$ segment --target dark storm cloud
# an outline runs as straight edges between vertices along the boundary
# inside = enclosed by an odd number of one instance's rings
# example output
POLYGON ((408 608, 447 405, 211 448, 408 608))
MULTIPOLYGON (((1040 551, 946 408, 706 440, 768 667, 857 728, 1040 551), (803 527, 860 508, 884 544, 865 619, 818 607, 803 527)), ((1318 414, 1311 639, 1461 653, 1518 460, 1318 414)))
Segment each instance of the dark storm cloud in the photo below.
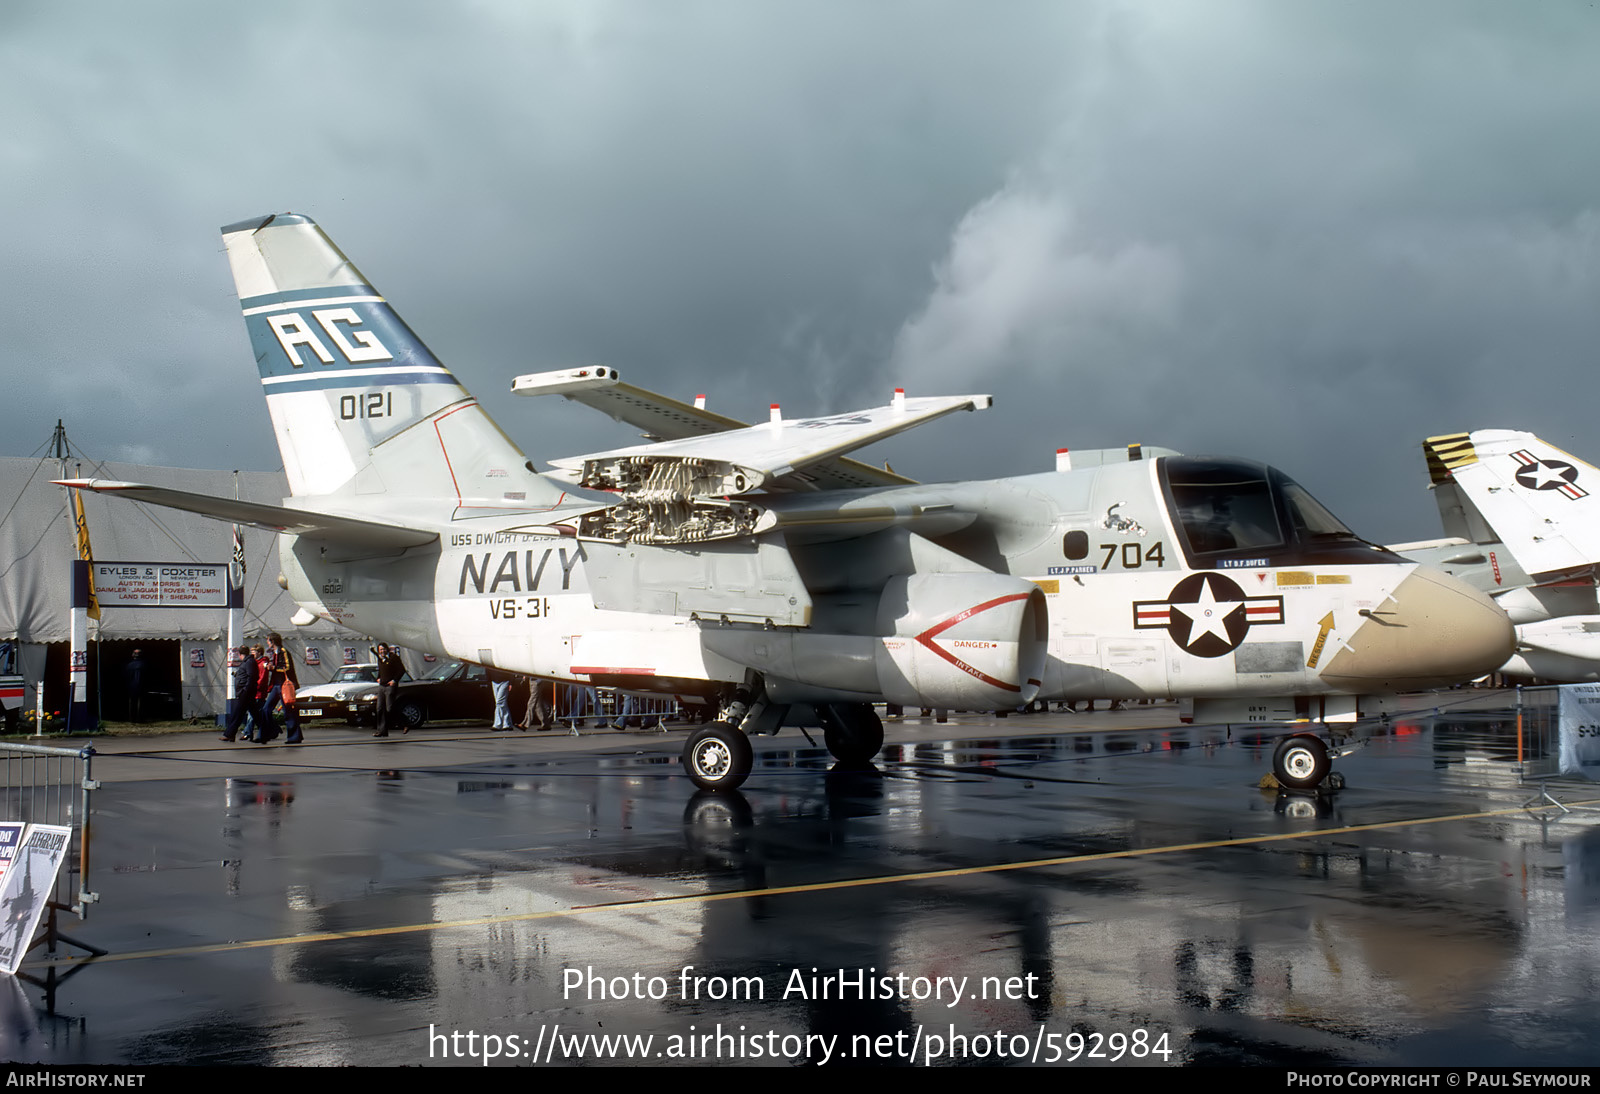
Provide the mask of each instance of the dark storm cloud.
POLYGON ((992 454, 1042 467, 1049 447, 1146 441, 1197 451, 1223 449, 1283 464, 1374 537, 1409 538, 1437 534, 1416 443, 1427 434, 1499 424, 1531 429, 1596 456, 1580 404, 1599 327, 1600 239, 1586 184, 1597 153, 1575 139, 1596 96, 1587 56, 1596 24, 1560 6, 1514 22, 1501 6, 1273 5, 1128 6, 1107 11, 1070 110, 1037 153, 958 223, 927 300, 899 331, 893 364, 938 386, 991 376, 1023 379, 1022 397, 999 405, 1018 427, 992 454))
POLYGON ((880 403, 889 389, 993 391, 996 409, 927 427, 887 448, 897 468, 927 478, 1045 470, 1053 448, 1143 442, 1261 457, 1286 467, 1374 538, 1435 534, 1416 443, 1427 433, 1493 425, 1530 428, 1593 457, 1584 407, 1600 267, 1591 197, 1595 23, 1582 6, 1423 4, 870 4, 564 4, 11 5, 0 19, 0 184, 10 224, 1 277, 0 342, 21 392, 6 414, 9 453, 31 452, 60 415, 91 454, 223 467, 278 466, 215 226, 291 207, 314 216, 536 459, 624 442, 626 432, 580 409, 505 396, 515 373, 603 360, 636 382, 752 418, 773 400, 796 412, 880 403))

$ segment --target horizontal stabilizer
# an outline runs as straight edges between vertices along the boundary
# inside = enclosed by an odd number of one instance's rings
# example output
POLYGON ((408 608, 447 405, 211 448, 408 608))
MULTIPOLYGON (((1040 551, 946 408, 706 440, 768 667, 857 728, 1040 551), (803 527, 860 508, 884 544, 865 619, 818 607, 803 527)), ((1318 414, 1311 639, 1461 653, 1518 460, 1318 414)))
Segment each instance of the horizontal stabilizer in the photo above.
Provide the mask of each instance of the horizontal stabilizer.
POLYGON ((425 545, 438 539, 437 533, 261 503, 199 494, 139 483, 92 479, 58 480, 58 485, 120 496, 133 500, 192 512, 223 521, 246 524, 272 531, 338 544, 345 553, 358 550, 397 551, 425 545))

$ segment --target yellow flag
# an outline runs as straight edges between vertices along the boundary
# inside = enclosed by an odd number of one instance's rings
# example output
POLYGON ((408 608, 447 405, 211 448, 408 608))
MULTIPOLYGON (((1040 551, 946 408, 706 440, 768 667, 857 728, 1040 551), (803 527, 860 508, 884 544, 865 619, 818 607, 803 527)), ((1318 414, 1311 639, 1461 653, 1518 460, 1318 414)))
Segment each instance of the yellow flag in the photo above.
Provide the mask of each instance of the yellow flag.
MULTIPOLYGON (((87 563, 92 563, 92 553, 86 519, 81 497, 81 491, 71 490, 73 501, 77 546, 80 559, 87 563)), ((88 576, 89 590, 88 616, 97 620, 102 618, 94 587, 92 564, 88 576)))

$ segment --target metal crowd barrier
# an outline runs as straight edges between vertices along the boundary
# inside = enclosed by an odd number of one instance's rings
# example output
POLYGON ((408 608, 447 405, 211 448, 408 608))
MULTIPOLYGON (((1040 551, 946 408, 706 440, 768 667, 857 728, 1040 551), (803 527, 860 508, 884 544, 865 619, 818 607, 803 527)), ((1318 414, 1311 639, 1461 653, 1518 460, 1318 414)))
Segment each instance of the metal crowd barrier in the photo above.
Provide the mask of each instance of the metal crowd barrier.
POLYGON ((22 744, 0 743, 0 762, 3 766, 3 779, 0 783, 0 820, 65 826, 72 829, 72 843, 50 899, 53 910, 74 912, 80 920, 87 918, 87 907, 99 898, 87 888, 90 847, 90 794, 100 786, 92 777, 93 748, 69 749, 22 744))
POLYGON ((558 685, 556 695, 556 718, 575 729, 586 720, 597 726, 614 724, 619 720, 626 719, 646 726, 678 717, 679 711, 677 700, 669 696, 634 695, 611 688, 596 688, 578 685, 558 685))

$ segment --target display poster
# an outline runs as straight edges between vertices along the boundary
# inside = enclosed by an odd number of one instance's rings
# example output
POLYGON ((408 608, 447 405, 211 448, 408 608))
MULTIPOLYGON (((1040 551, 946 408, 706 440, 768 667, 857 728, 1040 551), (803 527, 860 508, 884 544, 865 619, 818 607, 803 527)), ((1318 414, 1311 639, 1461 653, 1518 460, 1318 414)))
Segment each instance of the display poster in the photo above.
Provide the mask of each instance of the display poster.
POLYGON ((57 877, 71 841, 72 828, 61 826, 32 824, 27 827, 20 844, 0 883, 0 964, 8 974, 15 974, 32 941, 39 921, 54 889, 57 877))
POLYGON ((1600 686, 1587 684, 1570 684, 1559 687, 1559 769, 1561 773, 1593 779, 1600 773, 1600 686))

